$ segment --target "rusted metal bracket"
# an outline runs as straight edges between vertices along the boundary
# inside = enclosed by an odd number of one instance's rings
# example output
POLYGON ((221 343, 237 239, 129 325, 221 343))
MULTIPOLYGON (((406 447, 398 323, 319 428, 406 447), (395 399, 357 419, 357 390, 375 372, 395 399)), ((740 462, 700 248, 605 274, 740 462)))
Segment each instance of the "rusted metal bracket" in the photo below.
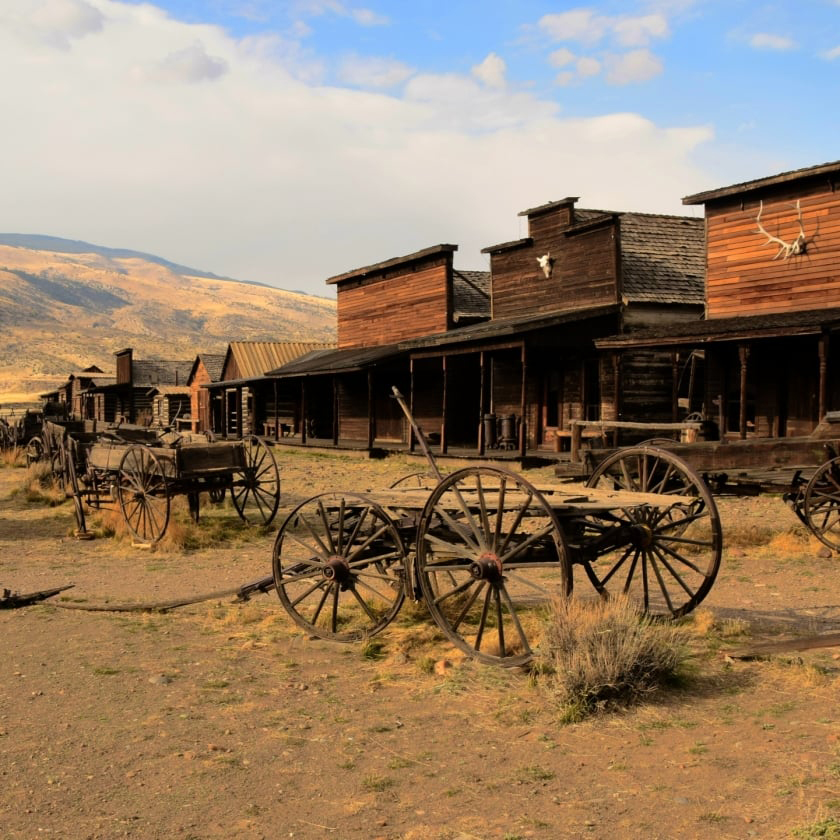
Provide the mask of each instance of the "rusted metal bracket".
POLYGON ((5 588, 2 590, 3 594, 0 598, 0 609, 12 609, 29 605, 40 602, 68 589, 73 588, 73 584, 46 590, 23 594, 19 593, 14 593, 10 590, 5 588))

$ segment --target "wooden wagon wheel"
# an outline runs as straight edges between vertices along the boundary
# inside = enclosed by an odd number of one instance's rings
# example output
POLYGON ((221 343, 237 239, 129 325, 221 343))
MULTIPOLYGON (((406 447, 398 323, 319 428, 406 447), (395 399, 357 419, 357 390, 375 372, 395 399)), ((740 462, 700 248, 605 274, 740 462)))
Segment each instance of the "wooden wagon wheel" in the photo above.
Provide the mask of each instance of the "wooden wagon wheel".
POLYGON ((834 458, 821 465, 811 478, 804 492, 804 501, 801 507, 804 513, 804 521, 817 538, 832 550, 840 551, 840 458, 834 458))
POLYGON ((273 454, 266 444, 255 435, 242 440, 244 462, 241 470, 234 478, 231 485, 231 498, 238 515, 246 522, 258 522, 267 526, 273 519, 279 506, 280 496, 280 483, 279 470, 273 454))
POLYGON ((501 468, 478 466, 459 470, 444 478, 431 493, 422 513, 417 535, 416 572, 424 598, 437 625, 456 646, 481 662, 511 666, 528 663, 544 631, 552 600, 570 594, 573 579, 564 535, 553 510, 541 493, 522 477, 501 468))
POLYGON ((586 484, 591 487, 678 496, 681 500, 666 508, 656 504, 629 507, 586 517, 581 542, 581 561, 591 582, 602 597, 624 593, 647 613, 676 617, 688 613, 701 602, 711 589, 719 568, 722 550, 722 532, 717 508, 709 489, 693 469, 671 452, 653 447, 631 447, 618 451, 600 463, 586 484), (622 526, 627 537, 617 545, 605 536, 622 526))
POLYGON ((82 501, 82 493, 76 469, 77 453, 77 442, 69 438, 65 442, 66 449, 65 460, 67 472, 67 489, 73 500, 77 528, 76 536, 87 535, 85 512, 82 501))
POLYGON ((222 487, 213 487, 208 492, 209 499, 212 504, 220 504, 224 501, 226 493, 226 489, 223 485, 222 487))
POLYGON ((25 454, 27 466, 40 462, 44 456, 44 445, 42 439, 38 436, 31 438, 26 447, 25 454))
POLYGON ((361 495, 353 494, 325 493, 313 497, 298 505, 281 525, 274 544, 273 561, 274 584, 281 602, 294 621, 309 632, 322 638, 344 641, 360 640, 379 632, 396 616, 403 602, 406 556, 401 537, 394 523, 382 507, 361 495))
POLYGON ((116 488, 118 501, 126 524, 130 532, 141 542, 151 544, 158 542, 166 531, 170 514, 170 502, 167 481, 161 462, 151 450, 143 446, 132 446, 125 451, 120 462, 116 488))

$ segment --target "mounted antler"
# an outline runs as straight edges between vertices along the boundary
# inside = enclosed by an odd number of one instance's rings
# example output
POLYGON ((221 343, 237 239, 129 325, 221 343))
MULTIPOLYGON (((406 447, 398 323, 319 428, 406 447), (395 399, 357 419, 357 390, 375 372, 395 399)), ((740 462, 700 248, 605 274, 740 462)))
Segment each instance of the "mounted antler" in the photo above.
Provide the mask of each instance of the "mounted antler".
POLYGON ((779 249, 777 253, 773 258, 774 260, 783 255, 785 260, 794 255, 800 255, 806 253, 807 240, 802 221, 802 214, 799 199, 795 205, 800 232, 792 242, 788 243, 776 236, 769 234, 762 225, 760 221, 763 208, 763 201, 760 201, 759 211, 756 220, 760 232, 768 238, 764 245, 775 243, 779 245, 779 249))

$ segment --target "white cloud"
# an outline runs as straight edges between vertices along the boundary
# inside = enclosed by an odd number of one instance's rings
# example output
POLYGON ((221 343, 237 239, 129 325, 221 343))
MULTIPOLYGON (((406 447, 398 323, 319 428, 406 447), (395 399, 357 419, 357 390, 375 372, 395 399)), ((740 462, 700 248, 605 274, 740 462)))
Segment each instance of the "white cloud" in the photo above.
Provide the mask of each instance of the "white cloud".
POLYGON ((639 16, 607 16, 599 14, 588 8, 578 8, 564 12, 545 15, 538 22, 538 27, 556 41, 575 41, 591 46, 606 38, 614 39, 621 46, 647 46, 653 39, 666 37, 669 33, 667 18, 660 12, 639 16))
POLYGON ((20 38, 34 0, 14 0, 25 12, 14 19, 0 12, 0 75, 15 84, 0 85, 0 108, 5 124, 27 129, 0 132, 0 172, 5 193, 16 200, 0 203, 0 230, 50 234, 143 251, 225 275, 330 295, 325 277, 442 242, 457 242, 461 268, 486 267, 480 248, 519 236, 517 212, 566 194, 582 195, 582 206, 680 213, 679 197, 707 185, 691 159, 712 133, 704 126, 670 130, 634 114, 613 114, 591 119, 564 119, 555 101, 510 86, 492 87, 487 80, 502 80, 501 64, 483 61, 481 74, 423 74, 410 77, 399 95, 327 85, 317 76, 318 58, 277 37, 232 38, 220 28, 179 23, 148 3, 87 0, 102 16, 102 28, 72 40, 72 49, 56 50, 42 38, 20 38), (149 84, 167 74, 176 81, 214 79, 212 84, 149 84), (296 56, 311 63, 306 73, 294 66, 296 56))
POLYGON ((766 33, 756 33, 750 37, 749 42, 750 46, 757 49, 765 49, 781 51, 791 50, 796 48, 796 42, 789 37, 766 33))
POLYGON ((208 55, 203 45, 197 42, 189 46, 166 55, 163 59, 149 65, 137 65, 132 70, 132 77, 138 81, 189 83, 214 80, 224 75, 228 69, 228 63, 222 58, 208 55))
POLYGON ((495 53, 491 53, 479 64, 474 66, 471 71, 473 76, 482 82, 487 86, 493 88, 504 88, 506 83, 506 65, 503 59, 495 53))
POLYGON ((538 21, 538 26, 555 40, 562 41, 576 41, 586 44, 594 44, 601 40, 610 28, 610 19, 604 16, 596 14, 591 9, 579 8, 565 12, 545 15, 538 21))
POLYGON ((549 54, 549 64, 554 67, 564 67, 575 61, 575 54, 567 48, 561 48, 549 54))
POLYGON ((339 68, 339 78, 344 82, 354 86, 378 89, 387 89, 399 85, 412 75, 414 71, 411 67, 395 59, 350 55, 343 59, 339 68))
POLYGON ((590 57, 583 57, 578 59, 575 66, 579 76, 584 78, 594 76, 599 74, 601 70, 601 62, 594 58, 590 57))
MULTIPOLYGON (((826 59, 831 61, 837 59, 840 55, 840 44, 838 46, 822 53, 822 57, 826 59)), ((838 0, 838 5, 840 5, 840 0, 838 0)))
POLYGON ((349 14, 358 24, 365 26, 374 26, 385 25, 389 23, 389 19, 368 9, 352 9, 349 14))
POLYGON ((24 39, 43 43, 54 48, 65 50, 69 49, 73 40, 102 31, 105 21, 105 15, 97 8, 84 0, 16 0, 9 8, 0 10, 0 26, 5 26, 15 30, 24 39))
POLYGON ((621 18, 614 21, 612 28, 619 43, 626 46, 646 46, 652 39, 665 37, 670 33, 667 21, 662 14, 651 14, 645 16, 621 18))
POLYGON ((609 55, 606 60, 607 68, 606 79, 610 84, 623 85, 646 81, 662 73, 663 69, 662 62, 652 53, 644 48, 619 55, 609 55))

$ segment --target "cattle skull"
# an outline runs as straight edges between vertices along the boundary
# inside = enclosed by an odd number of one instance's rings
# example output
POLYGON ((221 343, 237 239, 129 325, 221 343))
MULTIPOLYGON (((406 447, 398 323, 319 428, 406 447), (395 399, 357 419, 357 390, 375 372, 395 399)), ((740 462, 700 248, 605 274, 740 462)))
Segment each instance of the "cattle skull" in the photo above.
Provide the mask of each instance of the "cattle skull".
POLYGON ((552 274, 554 262, 554 259, 549 252, 536 259, 546 279, 550 278, 552 274))

